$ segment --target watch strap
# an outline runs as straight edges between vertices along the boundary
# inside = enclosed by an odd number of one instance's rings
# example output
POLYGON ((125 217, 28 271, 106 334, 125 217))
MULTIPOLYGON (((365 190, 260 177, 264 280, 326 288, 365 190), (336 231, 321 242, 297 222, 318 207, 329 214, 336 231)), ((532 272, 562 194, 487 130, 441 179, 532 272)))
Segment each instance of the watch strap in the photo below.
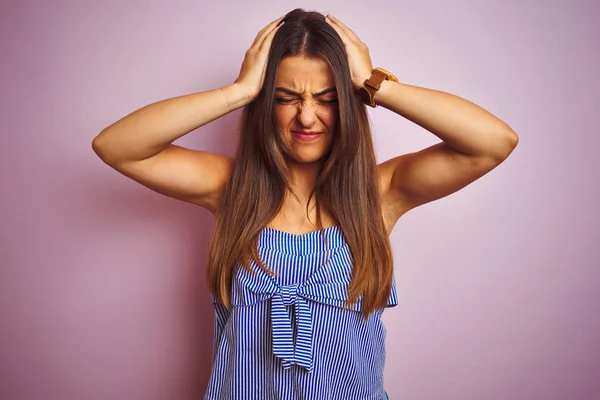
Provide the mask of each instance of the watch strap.
POLYGON ((374 69, 370 78, 366 80, 363 86, 360 90, 361 98, 363 102, 372 107, 375 108, 376 106, 374 99, 375 94, 380 88, 383 81, 387 79, 394 82, 398 82, 398 79, 390 72, 382 68, 378 67, 374 69))
POLYGON ((365 81, 365 85, 366 85, 378 91, 381 85, 381 84, 388 76, 387 74, 379 69, 375 68, 377 69, 374 69, 370 78, 365 81))

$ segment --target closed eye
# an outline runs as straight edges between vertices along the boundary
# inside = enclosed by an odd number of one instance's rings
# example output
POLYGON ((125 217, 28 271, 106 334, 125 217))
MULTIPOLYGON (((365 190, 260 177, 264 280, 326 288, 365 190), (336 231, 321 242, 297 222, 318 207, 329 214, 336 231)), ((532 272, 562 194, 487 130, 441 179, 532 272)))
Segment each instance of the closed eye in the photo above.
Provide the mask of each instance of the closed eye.
POLYGON ((288 99, 280 98, 276 98, 277 101, 281 103, 286 103, 284 104, 291 103, 293 101, 298 100, 296 99, 288 99))
MULTIPOLYGON (((288 104, 294 101, 296 101, 299 99, 292 99, 276 98, 276 101, 280 103, 287 104, 288 104)), ((322 103, 326 103, 330 104, 333 103, 337 103, 338 100, 336 99, 332 99, 328 100, 317 100, 322 103)))

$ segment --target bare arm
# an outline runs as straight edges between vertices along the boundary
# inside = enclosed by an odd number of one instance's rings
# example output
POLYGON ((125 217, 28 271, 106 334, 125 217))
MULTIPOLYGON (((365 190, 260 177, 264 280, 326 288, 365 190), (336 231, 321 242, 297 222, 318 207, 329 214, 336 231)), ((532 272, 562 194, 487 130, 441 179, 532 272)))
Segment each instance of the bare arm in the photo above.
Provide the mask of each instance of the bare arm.
POLYGON ((163 100, 143 107, 122 118, 101 131, 92 142, 93 149, 104 162, 119 172, 153 190, 164 195, 202 206, 214 213, 220 197, 221 190, 229 180, 233 163, 230 157, 203 151, 191 150, 171 143, 178 138, 252 101, 258 94, 264 82, 264 73, 272 40, 282 18, 278 18, 260 31, 252 45, 246 53, 239 76, 233 84, 222 88, 163 100))
POLYGON ((137 110, 117 121, 101 131, 93 140, 93 148, 100 158, 108 164, 113 165, 124 162, 140 161, 156 155, 177 139, 198 128, 244 105, 251 100, 235 83, 223 88, 181 96, 156 102, 137 110))
POLYGON ((244 105, 251 100, 234 84, 224 88, 182 96, 157 102, 135 111, 104 129, 93 141, 92 146, 97 155, 107 164, 124 175, 158 193, 180 200, 202 206, 214 213, 220 196, 221 190, 229 180, 233 161, 230 157, 204 151, 193 150, 172 144, 174 140, 244 105))

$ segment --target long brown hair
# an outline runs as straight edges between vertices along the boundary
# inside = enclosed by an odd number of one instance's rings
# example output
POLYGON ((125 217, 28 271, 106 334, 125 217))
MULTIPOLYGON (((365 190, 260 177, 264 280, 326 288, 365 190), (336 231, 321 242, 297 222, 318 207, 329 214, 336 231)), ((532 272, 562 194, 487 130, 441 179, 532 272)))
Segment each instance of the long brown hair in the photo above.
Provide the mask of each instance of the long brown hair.
POLYGON ((393 257, 382 214, 376 161, 366 107, 360 100, 352 84, 345 49, 340 37, 320 13, 295 9, 284 17, 285 23, 274 36, 266 68, 264 84, 258 96, 243 109, 240 126, 240 135, 231 178, 223 192, 216 214, 216 224, 208 253, 207 280, 209 289, 215 300, 230 308, 232 278, 239 263, 251 273, 250 256, 267 274, 276 275, 260 259, 257 248, 260 232, 278 213, 282 207, 285 193, 293 193, 285 157, 290 151, 282 137, 274 111, 275 79, 280 61, 287 56, 302 55, 319 58, 327 62, 333 73, 338 98, 339 114, 338 128, 333 146, 324 160, 308 202, 315 197, 318 228, 322 230, 321 207, 325 208, 337 223, 349 246, 353 264, 346 305, 357 302, 362 294, 362 313, 365 319, 377 308, 385 308, 392 289, 393 257))

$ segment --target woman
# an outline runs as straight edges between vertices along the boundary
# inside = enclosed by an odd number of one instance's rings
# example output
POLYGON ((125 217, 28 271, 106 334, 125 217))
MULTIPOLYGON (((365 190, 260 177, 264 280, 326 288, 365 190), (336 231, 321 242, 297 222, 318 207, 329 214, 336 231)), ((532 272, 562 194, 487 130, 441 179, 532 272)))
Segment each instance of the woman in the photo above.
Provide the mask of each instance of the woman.
POLYGON ((389 71, 373 68, 367 46, 344 24, 332 16, 297 9, 263 27, 245 55, 240 74, 233 84, 219 89, 164 100, 139 109, 103 130, 92 143, 97 154, 117 171, 162 194, 205 207, 217 217, 208 260, 207 278, 215 309, 215 331, 212 372, 205 399, 387 399, 383 384, 385 330, 379 318, 385 308, 397 305, 389 235, 397 220, 410 209, 449 195, 486 174, 507 158, 519 141, 516 134, 507 124, 470 102, 450 94, 400 83, 389 71), (376 165, 365 103, 383 106, 434 133, 442 142, 418 152, 402 155, 376 165), (239 144, 235 158, 173 146, 172 141, 240 107, 244 107, 239 144))

